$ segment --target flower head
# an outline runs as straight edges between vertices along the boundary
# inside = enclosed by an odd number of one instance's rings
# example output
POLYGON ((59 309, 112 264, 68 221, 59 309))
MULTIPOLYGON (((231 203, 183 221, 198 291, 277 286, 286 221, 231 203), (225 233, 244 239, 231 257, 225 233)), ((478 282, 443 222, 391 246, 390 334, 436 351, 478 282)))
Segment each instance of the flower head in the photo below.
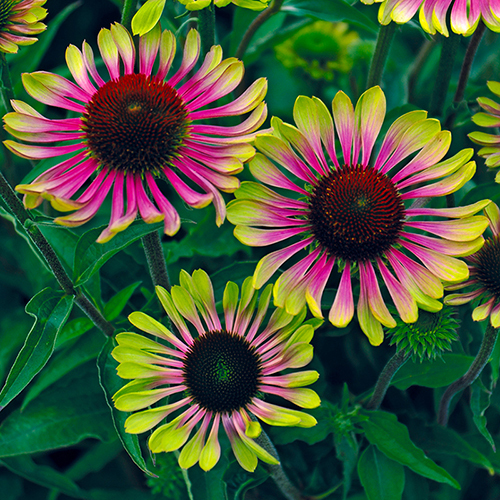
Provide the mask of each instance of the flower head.
POLYGON ((358 33, 349 30, 349 26, 345 23, 332 23, 324 21, 317 21, 303 28, 280 44, 275 47, 276 56, 286 68, 292 69, 299 68, 315 79, 333 80, 335 72, 348 73, 352 67, 353 62, 348 53, 359 40, 358 33))
POLYGON ((379 10, 378 17, 381 24, 386 25, 393 21, 400 24, 408 22, 420 8, 419 16, 420 24, 425 31, 432 34, 438 32, 444 35, 449 36, 446 20, 449 12, 450 23, 452 31, 458 34, 467 36, 472 35, 481 19, 492 31, 500 32, 500 3, 496 0, 361 0, 366 4, 382 2, 379 10))
POLYGON ((47 0, 0 0, 0 51, 7 53, 16 53, 18 50, 18 46, 30 45, 36 42, 37 38, 30 37, 42 32, 46 29, 46 25, 40 22, 46 17, 47 11, 43 6, 47 0))
POLYGON ((484 210, 488 218, 492 236, 486 239, 483 247, 472 255, 465 257, 469 265, 470 279, 458 284, 447 286, 446 290, 457 290, 463 288, 468 288, 468 292, 461 294, 452 294, 445 297, 445 303, 452 305, 461 305, 477 299, 479 304, 474 310, 472 315, 473 321, 485 321, 489 316, 491 324, 494 328, 500 327, 500 210, 496 204, 491 203, 484 210))
POLYGON ((56 219, 58 223, 69 226, 81 225, 93 217, 112 188, 112 205, 109 225, 97 240, 104 243, 132 223, 138 213, 148 223, 164 220, 166 234, 174 235, 181 225, 178 213, 159 187, 157 181, 164 178, 186 204, 196 208, 204 207, 214 201, 219 226, 225 218, 225 204, 220 191, 233 192, 240 184, 233 175, 243 170, 243 162, 253 156, 255 150, 247 143, 266 118, 266 106, 262 101, 266 91, 266 79, 258 79, 238 99, 218 107, 206 107, 231 92, 243 78, 243 64, 234 58, 222 60, 221 46, 213 46, 200 68, 192 73, 199 58, 200 40, 198 33, 192 29, 188 34, 180 67, 166 80, 175 55, 175 36, 169 31, 157 27, 139 39, 139 72, 134 72, 135 49, 130 33, 117 23, 109 30, 102 29, 98 38, 99 49, 110 76, 107 82, 97 72, 91 47, 84 41, 82 52, 71 44, 66 51, 67 62, 76 84, 55 74, 40 72, 22 75, 27 93, 45 104, 76 112, 79 117, 63 119, 47 119, 23 101, 12 101, 15 111, 4 116, 5 128, 16 138, 43 144, 27 145, 8 140, 4 143, 11 151, 25 158, 39 159, 69 155, 66 159, 43 173, 31 183, 17 186, 17 191, 25 194, 24 203, 29 208, 36 208, 45 197, 58 210, 76 212, 56 219), (236 126, 203 125, 200 120, 243 114, 253 110, 248 118, 236 126), (47 142, 64 142, 60 147, 46 146, 47 142), (159 51, 158 70, 153 75, 153 67, 159 51))
POLYGON ((443 306, 437 299, 444 295, 441 280, 460 281, 468 277, 467 265, 454 257, 473 253, 481 247, 484 241, 481 235, 488 223, 485 217, 473 215, 490 202, 484 201, 465 207, 446 209, 422 207, 428 198, 440 197, 456 191, 472 177, 475 171, 475 163, 469 161, 474 150, 463 150, 448 160, 440 161, 449 149, 451 132, 441 130, 438 120, 426 118, 425 111, 413 111, 402 116, 391 125, 377 154, 373 155, 374 146, 385 117, 385 96, 378 86, 363 93, 354 110, 348 97, 341 91, 333 99, 333 118, 325 105, 317 98, 298 97, 294 109, 295 127, 272 118, 274 133, 259 135, 255 143, 259 151, 249 164, 253 176, 262 183, 282 190, 277 192, 262 184, 246 181, 235 194, 236 198, 228 206, 228 219, 236 226, 234 234, 242 243, 253 246, 264 246, 292 239, 298 240, 261 258, 254 274, 254 286, 259 289, 288 260, 308 248, 309 252, 280 276, 274 287, 275 304, 291 313, 299 312, 306 301, 314 315, 321 318, 322 295, 336 263, 342 273, 334 302, 329 313, 331 324, 344 328, 353 318, 354 306, 352 279, 358 276, 360 284, 357 312, 360 325, 372 344, 377 345, 383 341, 382 325, 391 328, 397 325, 386 306, 377 280, 377 270, 403 321, 410 324, 418 319, 418 306, 429 311, 438 311, 443 306), (341 155, 335 142, 335 130, 340 143, 341 155))
MULTIPOLYGON (((469 134, 469 138, 476 143, 485 146, 477 152, 481 156, 486 158, 485 162, 487 166, 492 168, 500 166, 500 135, 487 134, 483 132, 473 132, 469 134)), ((491 99, 484 97, 477 98, 479 105, 486 111, 475 114, 472 118, 473 122, 482 127, 500 127, 500 104, 491 99)), ((500 82, 489 81, 487 84, 489 88, 496 96, 500 97, 500 82)), ((497 174, 496 181, 500 183, 500 174, 497 174)))
POLYGON ((141 433, 151 429, 173 413, 178 414, 167 423, 159 426, 149 438, 149 447, 154 452, 170 452, 183 447, 179 457, 180 467, 188 468, 199 462, 201 469, 210 470, 217 462, 220 455, 218 432, 221 422, 227 434, 236 458, 243 468, 252 471, 257 467, 257 457, 268 463, 277 463, 276 459, 254 441, 261 431, 260 425, 250 414, 271 425, 310 427, 317 423, 313 417, 303 412, 278 406, 261 398, 265 394, 282 397, 303 408, 313 408, 321 404, 317 394, 304 386, 311 384, 318 378, 318 373, 310 370, 278 375, 281 370, 300 368, 308 364, 313 355, 310 343, 315 329, 321 323, 316 320, 304 322, 305 312, 295 317, 280 309, 274 311, 269 320, 265 321, 273 285, 264 288, 259 300, 249 277, 243 282, 240 299, 236 283, 228 282, 223 295, 224 321, 220 321, 216 311, 213 289, 208 275, 199 269, 191 276, 183 270, 180 276, 180 286, 174 286, 170 294, 161 287, 156 288, 158 297, 181 337, 177 337, 157 321, 141 312, 132 313, 129 317, 132 325, 169 343, 165 345, 135 333, 119 333, 116 338, 119 345, 112 352, 119 364, 118 375, 131 381, 114 395, 115 406, 122 411, 142 410, 130 416, 124 425, 128 433, 141 433), (174 401, 162 406, 144 409, 166 397, 183 394, 174 401), (198 422, 200 426, 190 441, 185 444, 198 422), (184 319, 198 332, 193 336, 184 319))

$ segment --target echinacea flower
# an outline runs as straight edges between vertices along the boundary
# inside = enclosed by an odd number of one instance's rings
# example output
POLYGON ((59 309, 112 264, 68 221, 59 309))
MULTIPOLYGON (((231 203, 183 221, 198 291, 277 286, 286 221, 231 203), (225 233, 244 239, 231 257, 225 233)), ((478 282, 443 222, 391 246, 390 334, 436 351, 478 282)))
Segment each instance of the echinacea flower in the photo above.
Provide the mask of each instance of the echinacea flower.
POLYGON ((275 304, 291 313, 299 312, 306 301, 315 316, 322 318, 322 295, 336 263, 342 273, 335 299, 329 313, 329 321, 337 327, 345 327, 354 316, 353 277, 359 277, 360 286, 357 313, 361 328, 372 344, 377 345, 383 341, 382 325, 391 328, 397 325, 386 306, 378 283, 377 270, 403 321, 410 324, 418 319, 418 306, 429 311, 437 311, 443 306, 437 299, 444 295, 441 280, 458 281, 468 278, 467 265, 454 257, 473 253, 481 247, 484 241, 481 235, 488 223, 485 217, 473 215, 490 202, 486 201, 459 208, 424 208, 427 198, 442 197, 456 191, 472 177, 476 167, 470 160, 474 150, 467 149, 444 161, 440 161, 450 148, 451 132, 440 130, 440 121, 426 118, 426 111, 413 111, 400 117, 391 125, 377 154, 373 154, 374 146, 384 120, 386 105, 385 97, 380 87, 374 87, 362 94, 354 110, 350 99, 341 91, 333 99, 333 118, 324 103, 316 98, 298 97, 294 107, 295 128, 274 117, 271 123, 275 133, 259 135, 254 143, 259 151, 249 164, 253 176, 262 183, 244 182, 228 206, 228 220, 236 226, 234 234, 242 243, 252 246, 266 246, 290 239, 298 240, 263 257, 257 265, 254 275, 254 286, 259 289, 289 259, 309 247, 310 251, 278 278, 274 288, 275 304), (340 143, 343 159, 337 154, 336 135, 340 143), (281 189, 276 193, 266 185, 281 189))
POLYGON ((386 25, 393 21, 400 24, 408 22, 420 8, 419 16, 420 24, 425 31, 431 34, 438 32, 445 36, 449 36, 446 18, 449 14, 450 23, 452 31, 460 35, 469 36, 474 32, 481 19, 490 30, 500 33, 500 2, 496 0, 362 0, 363 3, 368 4, 383 2, 380 7, 378 17, 381 24, 386 25))
POLYGON ((472 317, 474 321, 483 321, 489 318, 492 327, 496 328, 500 327, 500 210, 496 204, 491 203, 484 210, 488 218, 492 236, 486 239, 483 247, 472 255, 465 257, 469 265, 470 279, 458 284, 447 286, 446 290, 456 290, 464 288, 469 289, 464 294, 452 294, 445 297, 445 303, 457 306, 476 300, 480 303, 473 311, 472 317))
POLYGON ((148 444, 153 453, 180 450, 179 465, 186 469, 199 462, 201 469, 210 470, 218 462, 221 451, 218 436, 220 423, 227 434, 237 460, 244 469, 254 471, 259 459, 276 465, 277 460, 253 440, 261 434, 261 427, 255 417, 270 425, 310 427, 317 423, 313 417, 301 411, 283 407, 262 399, 264 395, 279 396, 302 408, 315 408, 321 403, 317 394, 306 386, 317 380, 317 371, 293 371, 280 375, 281 370, 302 368, 312 359, 313 349, 310 344, 315 328, 321 323, 316 320, 304 321, 305 313, 295 317, 280 309, 274 311, 269 319, 265 321, 272 292, 272 284, 264 289, 259 299, 249 277, 242 284, 240 299, 238 286, 232 282, 227 283, 223 297, 224 321, 220 321, 216 308, 212 284, 205 271, 197 270, 191 276, 183 270, 180 275, 180 286, 174 286, 170 293, 158 286, 156 292, 164 308, 180 335, 176 336, 159 322, 141 312, 134 312, 129 317, 130 322, 139 329, 160 339, 156 342, 141 334, 127 332, 116 335, 118 345, 111 354, 120 363, 117 369, 120 377, 132 380, 113 396, 116 408, 123 411, 140 411, 131 415, 125 422, 125 432, 136 434, 153 429, 166 417, 170 420, 156 428, 149 438, 148 444), (169 404, 148 408, 162 399, 171 396, 169 404), (198 423, 199 427, 191 439, 185 444, 198 423), (189 322, 196 334, 192 333, 185 320, 189 322))
POLYGON ((104 243, 132 223, 138 213, 147 224, 164 220, 165 234, 174 235, 180 227, 180 218, 174 207, 160 189, 157 180, 164 178, 186 204, 198 209, 214 202, 218 226, 224 221, 226 207, 220 191, 233 192, 240 184, 234 175, 243 169, 243 162, 253 156, 254 150, 248 142, 265 119, 267 112, 263 99, 267 88, 266 79, 260 78, 236 99, 218 107, 207 106, 228 94, 239 84, 243 76, 243 64, 235 58, 223 59, 221 46, 213 46, 198 70, 194 70, 200 54, 200 36, 194 29, 188 33, 181 66, 166 80, 174 58, 176 45, 174 33, 157 27, 139 39, 139 72, 135 72, 135 50, 132 38, 123 26, 116 24, 99 32, 98 45, 111 80, 105 81, 98 73, 91 48, 85 41, 81 51, 71 44, 66 51, 66 59, 76 84, 56 74, 40 72, 22 75, 24 86, 30 95, 45 104, 78 113, 76 118, 48 119, 24 102, 13 100, 14 111, 4 117, 5 127, 15 138, 42 144, 29 145, 7 140, 4 144, 14 153, 31 160, 71 155, 29 183, 17 186, 16 190, 25 194, 24 203, 30 209, 37 207, 45 197, 58 211, 76 211, 54 221, 67 226, 77 226, 91 220, 113 186, 110 223, 97 240, 104 243), (254 110, 241 124, 232 126, 204 125, 201 120, 230 116, 238 116, 254 110), (159 63, 156 73, 151 73, 159 51, 159 63), (48 142, 64 142, 61 146, 46 146, 48 142))
POLYGON ((46 25, 40 22, 47 16, 47 10, 42 7, 46 2, 46 0, 0 0, 0 52, 9 53, 17 53, 19 46, 31 45, 38 40, 30 35, 40 34, 46 29, 46 25))
MULTIPOLYGON (((478 151, 478 155, 486 158, 485 162, 487 166, 492 168, 500 166, 500 135, 496 134, 489 134, 482 132, 473 132, 468 135, 473 142, 485 146, 478 151)), ((489 98, 483 97, 476 99, 485 112, 476 113, 472 118, 473 122, 482 127, 500 127, 500 104, 489 98)), ((491 81, 487 83, 488 87, 496 96, 500 97, 500 82, 491 81)), ((496 182, 500 182, 500 172, 496 177, 496 182)))

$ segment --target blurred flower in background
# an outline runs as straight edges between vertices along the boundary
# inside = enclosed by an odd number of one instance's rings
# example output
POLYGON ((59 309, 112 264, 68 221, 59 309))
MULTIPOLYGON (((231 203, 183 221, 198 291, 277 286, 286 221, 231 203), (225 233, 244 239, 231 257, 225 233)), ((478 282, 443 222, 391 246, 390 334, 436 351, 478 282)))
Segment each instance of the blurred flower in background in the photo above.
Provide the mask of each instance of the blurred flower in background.
POLYGON ((316 381, 319 375, 316 371, 289 371, 283 375, 278 374, 283 370, 301 368, 311 361, 313 354, 311 343, 315 329, 322 323, 317 320, 304 321, 306 311, 295 317, 280 309, 274 311, 269 319, 265 320, 272 292, 272 284, 265 288, 259 298, 248 277, 240 288, 233 282, 227 283, 223 297, 224 321, 220 321, 216 308, 212 284, 205 271, 197 270, 191 276, 183 270, 180 275, 180 286, 174 286, 170 293, 156 286, 157 295, 180 336, 176 336, 160 323, 142 312, 134 312, 129 317, 130 322, 139 329, 158 338, 160 342, 152 340, 142 334, 127 332, 116 335, 118 345, 111 354, 120 363, 117 369, 120 377, 132 380, 113 396, 117 409, 124 411, 140 411, 130 416, 125 423, 126 431, 133 434, 149 431, 174 412, 183 411, 170 421, 161 425, 151 434, 148 443, 153 453, 174 451, 183 447, 179 456, 179 466, 188 468, 198 463, 203 470, 211 470, 217 463, 221 453, 218 435, 220 424, 224 427, 237 460, 244 469, 254 472, 259 458, 267 463, 276 464, 277 460, 254 440, 261 434, 261 426, 251 414, 270 425, 308 427, 315 426, 316 420, 308 414, 264 400, 279 396, 302 408, 316 408, 321 402, 315 391, 303 387, 316 381), (148 408, 163 398, 182 394, 179 400, 157 407, 148 408), (200 426, 190 441, 185 444, 198 422, 200 426), (193 336, 185 320, 198 332, 193 336))
MULTIPOLYGON (((492 168, 500 166, 500 135, 496 134, 487 134, 480 131, 469 133, 469 137, 473 142, 485 146, 477 152, 481 156, 486 158, 485 162, 487 166, 492 168)), ((483 97, 476 99, 485 112, 476 113, 472 118, 473 122, 480 126, 485 127, 496 128, 500 126, 500 104, 489 98, 483 97)), ((488 87, 496 96, 500 97, 500 82, 491 81, 487 83, 488 87)), ((496 177, 496 181, 500 183, 500 172, 496 177)))
POLYGON ((47 10, 42 7, 46 2, 46 0, 1 0, 0 5, 0 51, 7 53, 16 53, 19 46, 34 44, 38 39, 31 36, 41 33, 46 29, 46 25, 40 22, 47 16, 47 10))
POLYGON ((380 23, 386 25, 393 21, 400 24, 408 22, 420 8, 419 17, 420 23, 423 29, 432 35, 438 32, 448 37, 447 16, 449 17, 450 25, 453 32, 467 36, 472 35, 481 19, 492 31, 500 32, 500 2, 496 0, 360 0, 366 4, 382 2, 378 16, 380 23))
POLYGON ((332 102, 333 118, 323 102, 316 98, 298 97, 294 109, 296 127, 272 118, 273 134, 260 134, 255 141, 258 152, 249 164, 253 176, 263 184, 244 182, 228 206, 228 220, 235 225, 235 237, 248 246, 265 246, 291 239, 298 240, 263 257, 254 272, 254 286, 259 289, 276 271, 302 251, 308 248, 307 254, 281 274, 274 287, 275 304, 291 313, 298 313, 307 302, 314 316, 322 318, 322 295, 336 263, 342 275, 329 316, 330 323, 343 328, 352 320, 355 311, 352 278, 358 278, 360 285, 357 313, 360 326, 374 346, 383 342, 382 325, 392 329, 397 323, 386 307, 379 285, 378 271, 404 323, 414 323, 418 317, 418 307, 435 313, 442 308, 443 285, 440 281, 460 281, 469 277, 466 264, 455 257, 474 253, 484 242, 482 235, 488 224, 486 217, 473 215, 490 202, 484 201, 465 207, 439 209, 424 207, 429 198, 441 197, 456 191, 472 178, 476 169, 472 149, 463 150, 450 159, 440 161, 448 151, 451 141, 451 132, 441 130, 439 121, 427 118, 426 111, 413 111, 398 118, 390 127, 377 154, 372 153, 385 117, 386 99, 380 87, 374 87, 362 94, 354 110, 351 100, 341 91, 332 102), (335 132, 343 155, 337 151, 335 132), (281 189, 277 193, 267 186, 281 189))
POLYGON ((347 73, 351 70, 353 63, 351 55, 360 40, 356 32, 349 30, 349 26, 345 23, 332 23, 324 21, 317 21, 303 28, 283 42, 275 46, 275 53, 277 58, 286 68, 291 69, 297 68, 297 72, 305 73, 314 79, 332 81, 336 72, 347 73))
POLYGON ((55 219, 57 223, 68 226, 78 226, 90 220, 97 212, 113 186, 110 223, 97 240, 104 243, 131 225, 138 213, 146 223, 165 221, 165 234, 174 235, 180 228, 180 216, 156 183, 160 179, 166 180, 188 206, 200 208, 214 202, 218 226, 225 220, 226 206, 220 191, 233 192, 239 185, 239 180, 233 175, 242 171, 244 162, 253 156, 255 150, 248 143, 267 116, 267 106, 262 102, 267 90, 267 81, 261 77, 236 99, 218 107, 208 106, 232 92, 243 79, 243 63, 234 58, 222 60, 221 46, 213 46, 198 71, 194 70, 200 55, 200 36, 194 29, 188 33, 181 65, 165 82, 176 52, 176 38, 168 29, 162 33, 158 25, 139 41, 139 73, 134 72, 136 55, 132 38, 123 26, 116 24, 101 31, 98 38, 99 49, 111 79, 106 82, 98 73, 90 45, 84 41, 82 51, 71 45, 66 52, 67 63, 77 85, 56 74, 41 72, 23 75, 24 86, 30 95, 45 104, 78 113, 78 118, 47 119, 26 103, 13 100, 14 112, 4 116, 6 130, 18 139, 43 145, 29 145, 7 140, 4 145, 23 158, 39 159, 72 155, 38 176, 33 182, 15 187, 23 195, 26 208, 36 208, 46 198, 56 209, 75 213, 55 219), (249 114, 240 124, 234 126, 204 125, 200 121, 216 118, 249 114), (156 74, 151 73, 159 52, 159 65, 156 74), (60 146, 46 146, 50 142, 65 142, 60 146))

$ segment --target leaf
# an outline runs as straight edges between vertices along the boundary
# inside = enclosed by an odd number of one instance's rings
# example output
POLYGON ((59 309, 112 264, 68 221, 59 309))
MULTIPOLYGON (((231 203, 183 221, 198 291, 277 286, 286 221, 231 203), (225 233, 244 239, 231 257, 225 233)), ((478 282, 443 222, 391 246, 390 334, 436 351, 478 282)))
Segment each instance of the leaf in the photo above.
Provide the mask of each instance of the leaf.
POLYGON ((104 315, 107 320, 111 321, 117 318, 124 308, 136 289, 142 282, 138 281, 128 286, 119 292, 110 299, 104 308, 104 315))
POLYGON ((493 474, 493 467, 489 459, 476 448, 472 446, 454 430, 440 426, 434 425, 429 431, 429 437, 424 441, 423 445, 426 450, 458 457, 462 459, 484 468, 493 474))
POLYGON ((80 285, 84 283, 108 261, 113 256, 117 253, 142 237, 163 227, 163 223, 148 224, 141 220, 136 220, 124 231, 119 233, 109 242, 103 244, 95 242, 97 238, 102 231, 107 226, 103 226, 89 230, 81 236, 75 248, 74 267, 74 280, 75 284, 80 285))
POLYGON ((361 421, 359 425, 363 428, 367 439, 389 458, 399 463, 408 467, 415 472, 423 476, 438 482, 445 483, 457 489, 460 489, 460 485, 448 472, 426 456, 422 450, 414 445, 410 438, 406 426, 398 422, 395 415, 381 411, 364 411, 363 413, 369 417, 367 421, 361 421))
POLYGON ((470 404, 473 415, 473 420, 476 427, 481 434, 487 441, 495 452, 496 450, 495 444, 491 435, 487 428, 487 420, 485 416, 485 411, 489 408, 491 400, 491 391, 487 390, 479 380, 476 380, 471 387, 471 391, 470 404))
POLYGON ((0 457, 6 457, 49 450, 75 444, 86 438, 94 438, 105 441, 112 439, 116 436, 102 392, 97 381, 97 371, 92 362, 72 372, 46 390, 30 403, 23 411, 17 410, 11 413, 0 425, 0 457))
MULTIPOLYGON (((188 469, 187 472, 188 479, 187 486, 190 493, 190 499, 195 500, 227 500, 228 498, 225 483, 222 479, 228 466, 228 462, 224 455, 221 456, 215 467, 209 471, 205 472, 198 466, 188 469)), ((224 450, 224 446, 222 442, 221 446, 224 450)))
POLYGON ((377 33, 379 28, 372 20, 363 13, 342 0, 316 0, 312 2, 309 0, 286 0, 280 11, 295 15, 293 16, 303 17, 307 16, 326 21, 333 22, 345 21, 373 34, 377 33))
POLYGON ((0 459, 0 464, 4 466, 16 474, 30 481, 50 489, 55 488, 59 490, 63 493, 71 497, 76 498, 88 499, 89 497, 72 481, 63 474, 48 466, 35 464, 31 457, 24 455, 23 456, 4 458, 0 459))
POLYGON ((244 500, 246 492, 258 486, 268 479, 270 474, 264 470, 263 466, 259 466, 252 474, 246 471, 236 462, 232 462, 225 472, 222 479, 226 483, 227 495, 228 500, 244 500))
POLYGON ((109 338, 104 345, 99 355, 97 364, 99 372, 99 382, 104 393, 108 408, 107 411, 111 410, 111 415, 114 427, 123 446, 136 465, 143 471, 149 475, 156 477, 147 467, 140 448, 138 436, 133 434, 129 434, 125 432, 125 421, 130 413, 120 411, 115 408, 111 397, 124 385, 116 373, 116 368, 118 364, 111 356, 111 351, 117 345, 113 338, 109 338))
POLYGON ((24 399, 21 409, 22 411, 27 406, 29 402, 35 398, 45 389, 63 377, 74 369, 93 359, 96 359, 101 349, 105 339, 100 331, 96 329, 86 335, 80 337, 74 344, 60 352, 52 358, 30 387, 24 399))
POLYGON ((421 363, 406 363, 395 375, 391 383, 401 390, 405 390, 413 385, 417 385, 430 388, 437 388, 449 385, 466 373, 472 362, 475 357, 460 354, 444 353, 442 359, 432 360, 426 360, 421 363))
POLYGON ((58 335, 56 343, 56 348, 60 347, 64 344, 82 335, 93 328, 94 326, 91 320, 87 317, 83 317, 76 318, 67 322, 62 329, 58 335))
POLYGON ((398 463, 390 459, 373 445, 369 445, 367 449, 362 454, 358 463, 358 474, 362 485, 369 500, 401 500, 405 482, 404 468, 398 463))
POLYGON ((27 337, 24 345, 18 355, 9 373, 6 381, 0 393, 0 409, 4 408, 11 401, 28 385, 35 376, 45 365, 52 354, 58 333, 68 316, 72 308, 74 297, 65 295, 62 291, 55 291, 46 287, 29 301, 25 309, 27 313, 35 318, 35 322, 27 337))

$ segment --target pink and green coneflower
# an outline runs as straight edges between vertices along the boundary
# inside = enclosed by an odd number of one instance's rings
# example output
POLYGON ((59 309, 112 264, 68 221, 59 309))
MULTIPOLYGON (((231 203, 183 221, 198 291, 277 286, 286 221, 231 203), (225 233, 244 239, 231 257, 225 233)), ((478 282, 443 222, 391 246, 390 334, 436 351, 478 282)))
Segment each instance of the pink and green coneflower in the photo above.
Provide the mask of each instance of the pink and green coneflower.
POLYGON ((467 36, 472 34, 481 20, 493 31, 500 32, 500 2, 496 0, 361 0, 366 4, 382 2, 378 15, 380 24, 386 25, 393 21, 400 24, 408 22, 416 13, 419 8, 419 20, 422 27, 425 31, 431 34, 438 32, 448 37, 447 17, 449 14, 450 25, 453 32, 467 36))
POLYGON ((174 286, 170 293, 161 287, 156 288, 157 295, 173 324, 180 334, 176 336, 160 323, 142 312, 134 312, 129 317, 130 322, 139 329, 160 339, 155 341, 142 334, 128 332, 117 334, 118 345, 113 351, 113 356, 120 363, 117 369, 120 377, 132 380, 114 395, 115 406, 122 411, 137 411, 125 421, 126 432, 136 434, 151 430, 167 417, 170 421, 159 426, 150 436, 148 444, 153 453, 180 450, 179 465, 188 468, 198 463, 203 470, 210 470, 218 462, 221 452, 218 435, 221 424, 228 436, 236 458, 243 468, 250 471, 255 470, 259 458, 268 463, 276 464, 277 460, 254 441, 263 430, 255 417, 270 425, 312 427, 317 421, 306 413, 262 399, 263 395, 281 397, 302 408, 319 407, 320 401, 315 391, 303 387, 317 381, 317 371, 292 371, 280 376, 281 370, 305 367, 312 359, 313 349, 310 343, 315 329, 321 322, 314 320, 305 321, 305 309, 296 317, 279 308, 265 321, 272 293, 272 285, 267 286, 258 298, 258 293, 252 286, 250 277, 245 280, 240 290, 234 282, 227 283, 223 297, 224 321, 220 320, 216 310, 212 284, 205 271, 197 270, 191 276, 183 270, 180 275, 180 286, 174 286), (166 397, 172 397, 168 404, 148 408, 166 397), (188 441, 197 424, 198 429, 188 441))
POLYGON ((496 328, 500 327, 500 210, 496 204, 490 203, 484 210, 488 218, 492 236, 486 239, 484 245, 480 250, 466 258, 469 265, 470 278, 459 284, 447 286, 446 290, 458 290, 464 288, 468 289, 467 293, 452 294, 445 297, 445 303, 452 305, 461 305, 475 300, 479 302, 472 315, 474 321, 483 321, 490 318, 491 327, 496 328))
POLYGON ((135 69, 136 55, 132 37, 122 25, 114 24, 110 30, 102 29, 98 37, 98 46, 111 79, 105 81, 98 73, 91 48, 85 41, 81 51, 72 45, 67 48, 66 60, 76 84, 58 75, 42 72, 22 75, 27 93, 42 103, 80 114, 76 118, 48 119, 24 102, 13 100, 12 105, 15 111, 4 116, 6 130, 18 139, 41 144, 24 144, 8 140, 4 144, 19 156, 34 160, 71 155, 37 177, 33 182, 15 187, 23 195, 26 208, 35 208, 46 198, 56 210, 75 212, 54 220, 65 226, 77 226, 91 220, 112 190, 112 205, 109 225, 97 240, 103 243, 130 225, 138 214, 148 223, 164 220, 165 234, 174 235, 180 227, 180 217, 157 183, 163 178, 190 207, 201 208, 213 202, 216 210, 216 222, 220 225, 225 218, 226 207, 220 191, 233 192, 240 184, 234 175, 243 169, 243 162, 252 157, 255 151, 249 142, 266 117, 267 109, 263 101, 267 88, 266 80, 262 78, 256 81, 234 101, 215 107, 208 106, 230 93, 243 78, 243 64, 235 58, 223 59, 221 46, 213 46, 196 72, 195 68, 200 54, 200 37, 194 29, 187 34, 181 66, 168 78, 176 50, 175 36, 168 30, 161 32, 159 26, 140 38, 138 73, 135 69), (203 125, 203 120, 244 114, 253 111, 241 124, 233 126, 203 125), (153 68, 159 52, 159 62, 155 74, 153 68), (64 145, 50 146, 45 143, 60 143, 64 145))
POLYGON ((16 53, 18 50, 18 46, 30 45, 36 42, 38 39, 31 36, 41 33, 46 29, 46 25, 40 22, 47 16, 47 10, 42 7, 46 2, 46 0, 0 0, 0 52, 9 53, 16 53))
MULTIPOLYGON (((469 134, 469 138, 476 143, 484 146, 478 152, 479 156, 486 158, 485 162, 488 167, 494 168, 500 166, 500 135, 496 134, 489 134, 478 131, 469 134)), ((473 122, 480 126, 490 128, 498 128, 500 125, 500 105, 492 99, 485 97, 480 97, 476 100, 484 111, 476 114, 472 117, 473 122)), ((500 82, 490 81, 487 84, 492 93, 500 98, 500 82)), ((500 183, 500 174, 497 174, 496 181, 500 183)))
POLYGON ((445 196, 456 191, 472 177, 475 171, 472 149, 463 150, 449 159, 442 161, 451 143, 451 132, 441 130, 438 120, 428 119, 425 111, 413 111, 398 118, 390 127, 376 155, 373 148, 384 121, 386 106, 385 96, 378 86, 363 93, 354 110, 351 100, 341 91, 332 102, 333 117, 323 102, 316 98, 298 97, 294 109, 295 127, 275 118, 271 121, 274 133, 259 135, 255 142, 258 152, 249 164, 251 173, 260 183, 246 182, 234 193, 237 199, 228 204, 228 218, 235 226, 235 237, 248 246, 265 246, 291 239, 290 244, 263 257, 258 264, 253 279, 254 286, 259 289, 288 261, 297 256, 304 255, 279 277, 274 288, 274 303, 292 313, 299 312, 306 302, 315 316, 322 319, 322 299, 324 290, 337 265, 341 275, 334 301, 329 312, 329 322, 338 327, 348 326, 354 314, 353 278, 358 278, 360 286, 357 313, 361 328, 372 344, 377 345, 383 341, 383 325, 391 329, 397 325, 386 306, 379 284, 381 278, 402 320, 409 324, 418 319, 418 307, 434 313, 442 308, 443 281, 461 281, 468 277, 467 265, 456 257, 472 254, 483 245, 482 233, 489 223, 485 217, 476 215, 489 201, 458 208, 427 208, 423 206, 428 199, 445 196), (341 155, 336 144, 336 135, 340 143, 341 155))

